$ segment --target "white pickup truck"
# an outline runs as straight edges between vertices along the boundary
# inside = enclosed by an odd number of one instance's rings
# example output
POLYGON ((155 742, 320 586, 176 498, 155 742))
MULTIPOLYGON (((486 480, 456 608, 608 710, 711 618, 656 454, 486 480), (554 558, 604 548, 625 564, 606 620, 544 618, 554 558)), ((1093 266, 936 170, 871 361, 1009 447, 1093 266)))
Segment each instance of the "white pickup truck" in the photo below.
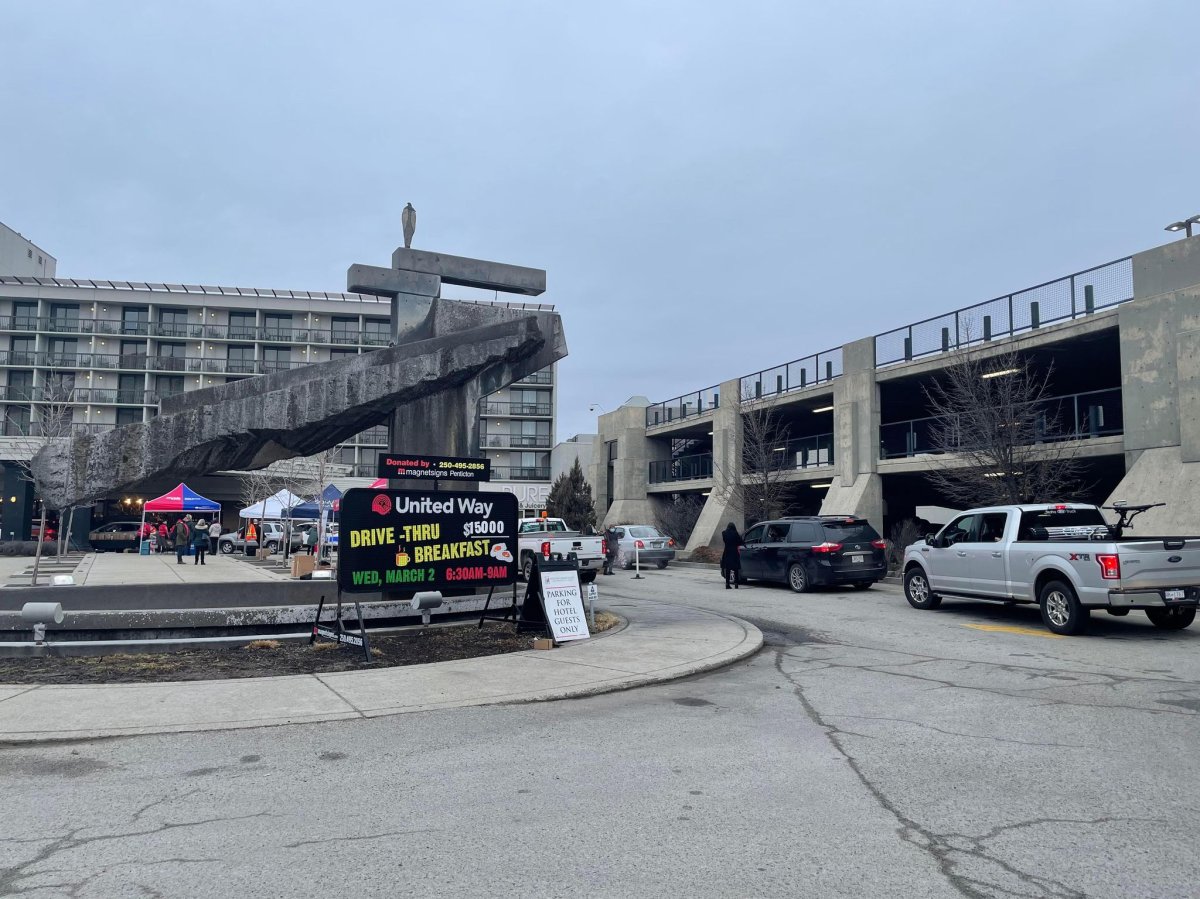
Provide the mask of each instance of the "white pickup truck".
POLYGON ((593 581, 603 566, 605 551, 603 536, 584 536, 570 529, 562 518, 521 518, 518 523, 518 557, 522 576, 528 581, 536 555, 547 559, 554 555, 561 555, 565 560, 572 552, 578 560, 581 580, 585 584, 593 581))
POLYGON ((1200 537, 1123 537, 1133 517, 1151 506, 1113 505, 1119 522, 1109 525, 1098 506, 1062 503, 989 507, 970 510, 953 519, 941 531, 907 547, 904 563, 904 591, 909 604, 918 609, 936 609, 944 596, 1039 604, 1045 625, 1054 633, 1066 635, 1083 633, 1094 608, 1120 617, 1133 609, 1143 609, 1154 626, 1172 631, 1188 627, 1194 619, 1200 598, 1200 537))

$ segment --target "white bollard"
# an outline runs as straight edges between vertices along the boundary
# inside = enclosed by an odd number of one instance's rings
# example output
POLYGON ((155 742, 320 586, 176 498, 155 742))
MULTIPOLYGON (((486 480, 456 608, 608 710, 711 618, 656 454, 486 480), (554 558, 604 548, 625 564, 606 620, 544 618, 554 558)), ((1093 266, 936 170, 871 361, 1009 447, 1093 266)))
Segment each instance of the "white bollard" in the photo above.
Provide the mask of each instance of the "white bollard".
POLYGON ((635 574, 634 579, 641 579, 640 570, 640 557, 639 548, 636 540, 634 545, 635 557, 635 574))

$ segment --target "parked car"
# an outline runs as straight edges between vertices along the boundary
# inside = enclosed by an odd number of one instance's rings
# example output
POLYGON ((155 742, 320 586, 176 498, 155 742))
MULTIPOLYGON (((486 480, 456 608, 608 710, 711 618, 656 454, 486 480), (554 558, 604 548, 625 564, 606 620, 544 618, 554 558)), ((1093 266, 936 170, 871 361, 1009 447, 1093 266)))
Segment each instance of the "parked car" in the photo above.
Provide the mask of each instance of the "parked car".
MULTIPOLYGON (((275 553, 283 546, 285 529, 283 523, 278 521, 264 521, 255 526, 258 532, 256 539, 249 541, 250 549, 257 549, 260 545, 275 553)), ((245 525, 236 531, 223 534, 218 538, 218 550, 224 554, 231 554, 235 552, 246 552, 245 525)), ((301 531, 293 524, 289 541, 292 552, 300 547, 302 540, 301 531)))
POLYGON ((1150 506, 1114 506, 1121 520, 1110 526, 1099 507, 1086 504, 1063 503, 988 507, 969 510, 953 519, 940 532, 910 546, 905 554, 904 575, 905 594, 909 604, 918 609, 937 609, 944 595, 1016 603, 1038 603, 1047 629, 1062 636, 1083 633, 1093 608, 1121 617, 1133 609, 1144 610, 1155 627, 1176 631, 1192 624, 1200 601, 1200 537, 1125 537, 1133 517, 1150 506))
POLYGON ((745 544, 740 551, 742 580, 761 580, 785 583, 801 594, 814 586, 848 584, 857 589, 867 589, 886 575, 885 542, 867 520, 851 516, 808 516, 787 518, 757 524, 745 531, 745 544))
POLYGON ((618 537, 616 565, 624 569, 634 568, 635 562, 645 565, 653 564, 660 569, 665 569, 675 557, 676 552, 674 540, 662 534, 657 528, 647 525, 618 525, 614 529, 618 537))
POLYGON ((139 548, 139 531, 141 527, 141 521, 118 521, 105 524, 89 532, 88 537, 89 546, 96 552, 116 551, 121 552, 126 550, 139 548))
POLYGON ((518 560, 522 577, 529 581, 536 555, 546 558, 559 553, 565 558, 573 553, 578 560, 581 582, 586 583, 593 581, 603 565, 604 557, 604 539, 600 536, 584 536, 570 529, 562 518, 523 518, 518 521, 518 560))

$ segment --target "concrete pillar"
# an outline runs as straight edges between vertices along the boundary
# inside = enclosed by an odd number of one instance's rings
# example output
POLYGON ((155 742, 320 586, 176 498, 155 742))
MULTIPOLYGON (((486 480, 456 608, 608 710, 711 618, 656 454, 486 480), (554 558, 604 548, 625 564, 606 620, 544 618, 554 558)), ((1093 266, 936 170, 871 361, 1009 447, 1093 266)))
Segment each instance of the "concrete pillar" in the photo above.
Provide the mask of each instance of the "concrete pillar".
POLYGON ((646 405, 626 405, 599 417, 599 430, 593 463, 590 467, 593 490, 597 505, 598 519, 605 525, 627 523, 655 523, 654 503, 647 494, 650 462, 670 459, 669 441, 647 436, 645 423, 646 405), (617 456, 613 463, 612 482, 608 478, 608 442, 617 441, 617 456), (605 506, 611 498, 611 504, 605 513, 605 506))
POLYGON ((868 337, 843 346, 843 375, 834 381, 834 437, 835 475, 821 506, 821 514, 852 514, 867 518, 877 529, 882 531, 884 514, 881 477, 877 474, 880 442, 880 410, 879 391, 875 376, 875 354, 874 337, 868 337))
POLYGON ((1127 473, 1105 504, 1121 500, 1131 503, 1166 502, 1166 508, 1153 509, 1138 518, 1135 534, 1195 535, 1196 510, 1200 503, 1200 237, 1180 240, 1133 256, 1134 300, 1119 306, 1118 317, 1122 378, 1122 399, 1127 473))
POLYGON ((712 417, 712 437, 714 464, 713 487, 685 549, 687 555, 702 547, 721 547, 721 530, 732 520, 741 532, 745 526, 744 514, 736 500, 742 472, 743 424, 737 403, 741 389, 740 378, 721 383, 719 387, 720 402, 712 417))

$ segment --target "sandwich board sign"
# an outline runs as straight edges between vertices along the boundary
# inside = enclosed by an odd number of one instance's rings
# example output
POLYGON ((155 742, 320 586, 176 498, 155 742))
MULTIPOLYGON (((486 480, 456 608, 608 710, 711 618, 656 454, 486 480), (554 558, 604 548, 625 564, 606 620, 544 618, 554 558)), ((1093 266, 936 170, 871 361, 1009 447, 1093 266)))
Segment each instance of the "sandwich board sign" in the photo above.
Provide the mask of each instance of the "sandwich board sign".
POLYGON ((551 636, 556 642, 561 643, 588 638, 590 634, 583 607, 578 571, 573 568, 568 570, 548 570, 539 567, 538 573, 540 581, 542 603, 551 636))

